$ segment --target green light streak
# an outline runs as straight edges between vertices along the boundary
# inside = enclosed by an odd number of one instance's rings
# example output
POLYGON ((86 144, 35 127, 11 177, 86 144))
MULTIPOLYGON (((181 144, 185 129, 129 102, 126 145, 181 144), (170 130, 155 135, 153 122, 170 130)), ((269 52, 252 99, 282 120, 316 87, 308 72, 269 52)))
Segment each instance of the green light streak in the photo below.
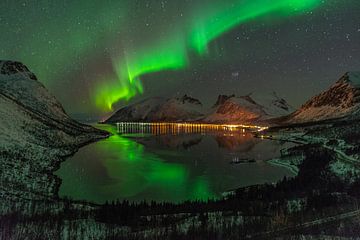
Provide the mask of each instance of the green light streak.
POLYGON ((127 101, 138 94, 143 93, 143 88, 141 82, 141 76, 151 73, 167 70, 179 70, 185 68, 188 62, 188 51, 191 49, 200 55, 208 54, 208 46, 210 42, 239 25, 249 21, 257 19, 261 17, 275 14, 276 17, 283 16, 287 17, 298 14, 303 13, 316 7, 321 3, 321 0, 238 0, 230 4, 222 2, 211 6, 203 6, 196 10, 196 15, 190 23, 189 31, 184 31, 188 34, 169 34, 170 37, 155 44, 150 44, 145 48, 139 51, 127 51, 125 59, 114 59, 114 65, 120 85, 110 84, 105 81, 104 85, 100 87, 96 99, 96 104, 104 110, 112 110, 113 104, 121 100, 127 101))
POLYGON ((237 1, 236 5, 231 5, 227 7, 218 6, 212 11, 210 10, 207 14, 202 17, 196 16, 194 22, 195 23, 190 34, 190 46, 201 55, 205 54, 208 50, 207 47, 210 42, 237 26, 248 21, 253 20, 259 17, 276 12, 281 15, 290 16, 316 7, 321 1, 319 0, 249 0, 245 1, 237 1))
POLYGON ((106 110, 112 110, 112 105, 116 102, 123 100, 127 101, 136 95, 143 92, 143 87, 141 83, 140 77, 147 74, 167 70, 177 70, 185 68, 188 62, 186 47, 181 37, 176 37, 163 42, 156 46, 152 46, 150 50, 144 49, 144 50, 128 52, 125 55, 125 62, 121 59, 114 59, 113 64, 118 80, 118 84, 108 84, 108 80, 104 82, 107 84, 99 86, 98 93, 96 96, 96 105, 106 110))
POLYGON ((138 93, 143 93, 143 88, 140 80, 137 78, 131 80, 128 78, 120 77, 117 82, 115 79, 110 82, 107 80, 103 81, 96 89, 96 106, 102 109, 107 110, 112 110, 112 105, 120 100, 124 100, 128 101, 138 93), (104 81, 106 84, 103 84, 104 81))
MULTIPOLYGON (((139 53, 127 54, 126 59, 126 69, 130 82, 142 75, 146 74, 160 71, 165 70, 178 70, 184 68, 187 64, 187 54, 185 45, 179 36, 175 38, 169 39, 161 43, 157 46, 153 46, 148 50, 144 50, 139 53)), ((120 71, 123 69, 117 69, 120 71)))

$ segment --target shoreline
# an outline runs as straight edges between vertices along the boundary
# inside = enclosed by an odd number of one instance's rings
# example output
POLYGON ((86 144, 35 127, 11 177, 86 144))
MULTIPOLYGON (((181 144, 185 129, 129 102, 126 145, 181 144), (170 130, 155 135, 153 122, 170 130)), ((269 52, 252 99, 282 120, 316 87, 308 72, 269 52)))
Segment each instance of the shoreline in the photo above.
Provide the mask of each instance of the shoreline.
POLYGON ((299 171, 298 167, 295 166, 287 163, 286 162, 282 162, 279 158, 273 158, 275 159, 271 159, 267 161, 265 161, 272 165, 277 166, 283 167, 289 170, 296 175, 297 175, 299 171))
MULTIPOLYGON (((59 197, 59 193, 60 187, 62 183, 62 179, 54 173, 60 169, 62 163, 66 161, 71 157, 75 155, 81 148, 96 142, 106 139, 112 135, 109 131, 108 134, 104 135, 100 135, 100 134, 88 139, 88 140, 81 143, 77 145, 75 145, 69 154, 61 156, 59 156, 59 160, 55 162, 54 167, 51 172, 51 174, 55 179, 56 185, 55 183, 54 192, 54 197, 56 200, 60 200, 63 198, 59 197)), ((95 128, 96 130, 100 130, 100 129, 95 128)), ((103 131, 105 132, 105 130, 102 130, 103 131)))

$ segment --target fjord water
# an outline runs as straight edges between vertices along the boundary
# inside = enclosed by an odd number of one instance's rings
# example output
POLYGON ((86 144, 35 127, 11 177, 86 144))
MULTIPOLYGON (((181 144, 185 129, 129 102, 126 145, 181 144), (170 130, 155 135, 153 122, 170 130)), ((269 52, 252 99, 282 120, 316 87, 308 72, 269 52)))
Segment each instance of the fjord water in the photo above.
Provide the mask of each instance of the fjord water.
POLYGON ((288 169, 267 163, 266 160, 280 156, 280 149, 287 147, 289 143, 283 143, 264 139, 254 138, 252 134, 243 130, 223 131, 202 129, 201 131, 185 130, 176 133, 159 128, 155 128, 148 132, 141 128, 135 128, 130 131, 118 134, 116 126, 104 125, 95 126, 109 131, 114 134, 109 138, 83 147, 74 155, 61 164, 61 168, 56 173, 62 180, 59 192, 60 197, 66 196, 78 200, 85 200, 100 203, 107 201, 120 200, 139 201, 146 200, 178 202, 186 200, 202 200, 221 197, 222 193, 240 187, 268 182, 269 183, 276 182, 284 177, 293 175, 288 169))

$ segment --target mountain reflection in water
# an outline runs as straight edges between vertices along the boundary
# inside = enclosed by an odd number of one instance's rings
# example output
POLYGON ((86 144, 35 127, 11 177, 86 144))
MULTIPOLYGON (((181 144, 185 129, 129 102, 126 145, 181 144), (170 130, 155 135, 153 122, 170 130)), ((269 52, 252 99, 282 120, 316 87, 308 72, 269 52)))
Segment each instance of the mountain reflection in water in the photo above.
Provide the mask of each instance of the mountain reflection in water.
POLYGON ((292 176, 291 172, 286 169, 268 164, 264 160, 278 156, 281 148, 285 147, 283 143, 255 138, 248 130, 242 129, 188 128, 179 129, 176 125, 164 127, 147 127, 143 128, 134 125, 130 128, 121 130, 117 126, 103 125, 95 126, 109 131, 114 134, 109 138, 81 148, 79 152, 63 163, 57 174, 62 180, 59 194, 77 199, 83 199, 101 203, 107 201, 127 199, 131 201, 152 200, 177 202, 187 200, 203 200, 220 197, 223 192, 234 188, 267 182, 274 182, 286 176, 292 176), (234 164, 229 164, 234 159, 254 159, 256 163, 234 164))

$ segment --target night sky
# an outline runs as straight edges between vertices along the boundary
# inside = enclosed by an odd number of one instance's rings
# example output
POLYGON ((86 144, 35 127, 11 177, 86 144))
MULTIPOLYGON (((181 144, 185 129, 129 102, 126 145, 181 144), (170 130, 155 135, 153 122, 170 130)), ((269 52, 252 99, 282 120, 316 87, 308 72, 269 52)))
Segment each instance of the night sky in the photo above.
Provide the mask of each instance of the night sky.
POLYGON ((242 95, 254 92, 268 92, 274 90, 296 108, 311 96, 326 88, 347 71, 360 70, 360 0, 152 0, 92 1, 85 0, 41 1, 19 1, 1 0, 0 5, 0 59, 19 60, 27 65, 45 85, 63 104, 69 114, 82 113, 100 116, 107 115, 120 106, 151 96, 163 96, 170 97, 185 94, 198 98, 208 107, 215 102, 218 94, 233 94, 242 95))

